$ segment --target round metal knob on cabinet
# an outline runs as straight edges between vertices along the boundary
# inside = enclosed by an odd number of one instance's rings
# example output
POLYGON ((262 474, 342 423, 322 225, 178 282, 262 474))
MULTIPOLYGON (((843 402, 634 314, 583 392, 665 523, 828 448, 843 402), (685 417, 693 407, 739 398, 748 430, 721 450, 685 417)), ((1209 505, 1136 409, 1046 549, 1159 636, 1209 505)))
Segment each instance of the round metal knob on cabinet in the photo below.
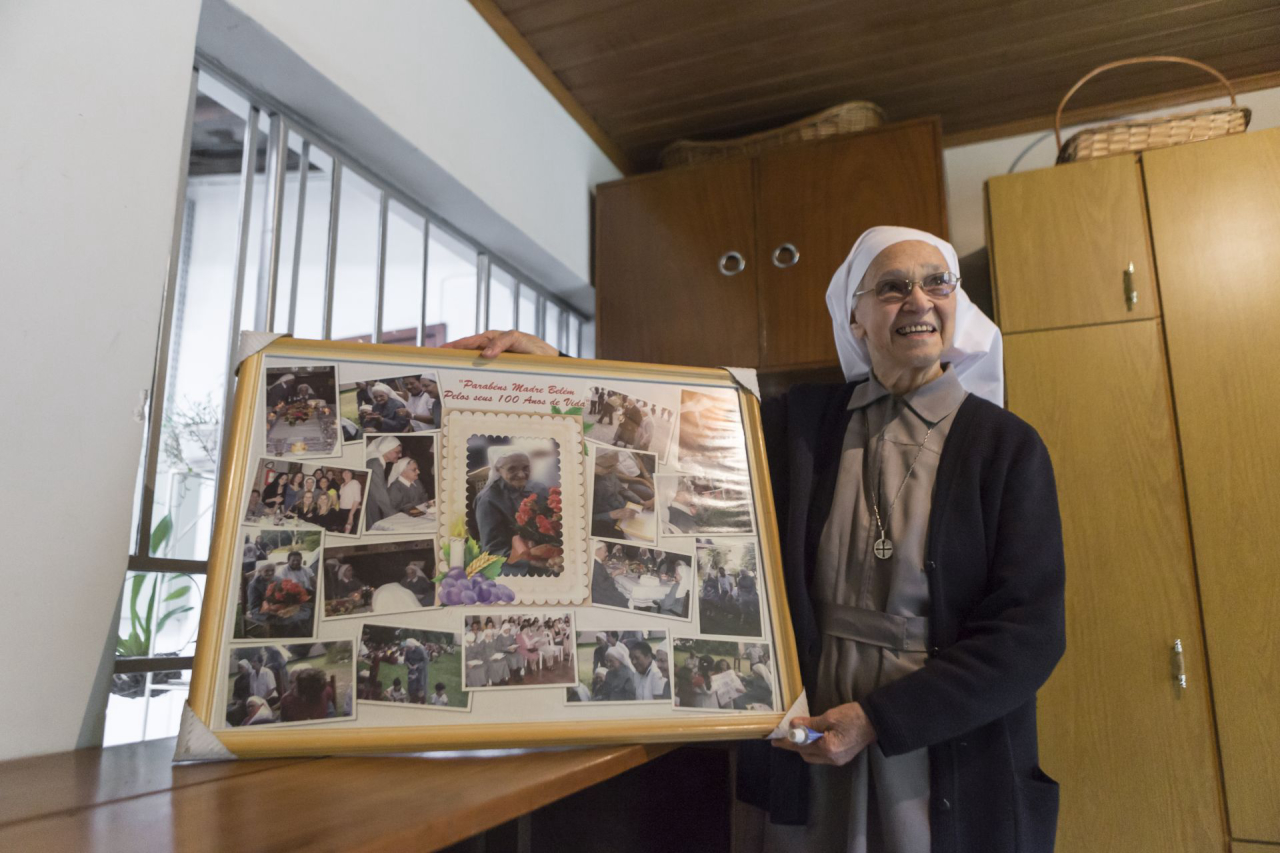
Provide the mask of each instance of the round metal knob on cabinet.
POLYGON ((737 251, 729 251, 720 257, 718 263, 718 267, 721 274, 727 277, 735 275, 743 271, 746 266, 746 262, 743 256, 737 251))
POLYGON ((774 250, 772 256, 772 261, 775 266, 781 269, 785 269, 794 266, 798 261, 800 256, 798 251, 794 245, 790 243, 783 243, 774 250))

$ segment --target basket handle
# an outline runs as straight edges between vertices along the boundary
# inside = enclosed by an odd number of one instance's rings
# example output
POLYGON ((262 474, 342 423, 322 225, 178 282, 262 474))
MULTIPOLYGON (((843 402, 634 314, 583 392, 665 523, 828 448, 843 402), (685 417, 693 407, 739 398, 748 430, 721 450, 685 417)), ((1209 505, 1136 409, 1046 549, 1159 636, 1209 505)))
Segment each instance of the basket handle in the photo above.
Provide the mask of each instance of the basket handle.
POLYGON ((1063 97, 1057 109, 1054 130, 1058 150, 1062 149, 1061 130, 1061 120, 1064 109, 1071 96, 1082 87, 1084 83, 1100 73, 1115 68, 1134 64, 1153 63, 1177 63, 1192 66, 1208 72, 1218 79, 1226 89, 1232 105, 1236 106, 1236 99, 1234 90, 1227 78, 1209 65, 1190 59, 1174 56, 1157 55, 1130 58, 1111 62, 1098 66, 1079 80, 1063 97))

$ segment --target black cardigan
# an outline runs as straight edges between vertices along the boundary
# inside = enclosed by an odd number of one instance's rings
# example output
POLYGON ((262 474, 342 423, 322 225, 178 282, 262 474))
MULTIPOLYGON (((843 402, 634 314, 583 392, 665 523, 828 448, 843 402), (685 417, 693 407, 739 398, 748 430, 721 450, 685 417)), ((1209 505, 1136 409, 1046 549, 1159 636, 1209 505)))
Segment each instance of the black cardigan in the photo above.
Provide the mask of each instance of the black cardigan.
MULTIPOLYGON (((1035 695, 1065 650, 1064 559, 1055 483, 1048 452, 1035 430, 1016 416, 971 393, 957 411, 940 458, 930 516, 925 568, 929 584, 929 660, 922 669, 873 691, 861 703, 877 733, 879 747, 888 757, 928 746, 931 771, 932 853, 1036 853, 1053 850, 1058 804, 1058 787, 1038 766, 1035 695)), ((799 386, 765 405, 762 415, 781 538, 787 597, 794 625, 803 680, 813 696, 822 640, 808 591, 821 533, 833 498, 852 386, 799 386)), ((739 752, 738 797, 768 810, 774 823, 804 823, 808 814, 808 767, 798 755, 757 742, 743 744, 739 752)))

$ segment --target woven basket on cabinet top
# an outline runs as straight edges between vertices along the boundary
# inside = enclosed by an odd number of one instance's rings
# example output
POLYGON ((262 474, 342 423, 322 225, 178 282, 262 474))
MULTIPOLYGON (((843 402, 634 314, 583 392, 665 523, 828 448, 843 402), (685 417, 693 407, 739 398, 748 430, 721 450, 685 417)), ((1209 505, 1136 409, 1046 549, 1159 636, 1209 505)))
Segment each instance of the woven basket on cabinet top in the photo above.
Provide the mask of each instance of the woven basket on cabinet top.
POLYGON ((1147 56, 1116 61, 1099 66, 1079 80, 1067 93, 1059 104, 1055 118, 1055 139, 1059 147, 1058 164, 1170 146, 1243 132, 1249 124, 1252 111, 1236 104, 1235 93, 1229 81, 1215 69, 1198 61, 1172 56, 1147 56), (1101 72, 1117 67, 1152 62, 1169 62, 1191 65, 1212 74, 1223 84, 1232 103, 1228 106, 1166 115, 1150 119, 1122 121, 1083 130, 1072 136, 1064 145, 1061 139, 1061 123, 1063 111, 1068 100, 1084 83, 1101 72))
POLYGON ((852 101, 828 109, 814 115, 780 127, 728 140, 705 141, 677 140, 663 149, 660 162, 664 168, 720 160, 741 155, 753 155, 788 145, 852 133, 880 126, 885 118, 883 110, 873 103, 866 101, 852 101))

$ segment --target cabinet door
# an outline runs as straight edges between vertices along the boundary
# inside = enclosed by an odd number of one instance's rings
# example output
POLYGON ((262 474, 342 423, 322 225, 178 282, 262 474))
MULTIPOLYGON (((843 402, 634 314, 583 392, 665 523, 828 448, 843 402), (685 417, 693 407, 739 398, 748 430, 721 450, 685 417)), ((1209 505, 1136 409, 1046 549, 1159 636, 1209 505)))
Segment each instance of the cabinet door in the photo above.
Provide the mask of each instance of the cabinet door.
POLYGON ((1171 369, 1202 599, 1232 836, 1280 844, 1280 521, 1280 447, 1274 435, 1280 420, 1280 143, 1280 131, 1272 130, 1182 146, 1144 155, 1154 245, 1159 264, 1171 369))
POLYGON ((764 366, 834 363, 838 360, 824 296, 834 272, 843 262, 857 237, 868 227, 884 224, 911 226, 946 237, 946 227, 938 122, 929 119, 762 155, 757 161, 757 241, 760 295, 761 359, 764 366), (793 260, 788 250, 780 250, 775 264, 774 252, 789 243, 799 253, 794 265, 778 267, 793 260))
POLYGON ((1038 698, 1041 763, 1062 785, 1057 851, 1061 853, 1159 853, 1224 850, 1226 840, 1194 576, 1161 333, 1157 320, 1085 328, 1007 335, 1005 345, 1009 408, 1038 429, 1053 459, 1062 515, 1066 562, 1067 652, 1038 698), (1181 639, 1188 686, 1180 689, 1172 674, 1173 644, 1181 639))
POLYGON ((661 173, 600 186, 596 201, 595 283, 597 291, 597 354, 602 358, 702 366, 754 366, 758 364, 758 338, 752 166, 749 158, 736 161, 661 173), (721 272, 719 260, 729 252, 738 252, 746 266, 730 276, 721 272))
POLYGON ((1070 327, 1160 316, 1153 280, 1140 172, 1133 156, 1117 156, 989 179, 987 188, 990 225, 990 251, 998 322, 1005 333, 1070 327), (1131 308, 1126 296, 1126 273, 1131 263, 1134 271, 1130 277, 1137 301, 1131 308))

